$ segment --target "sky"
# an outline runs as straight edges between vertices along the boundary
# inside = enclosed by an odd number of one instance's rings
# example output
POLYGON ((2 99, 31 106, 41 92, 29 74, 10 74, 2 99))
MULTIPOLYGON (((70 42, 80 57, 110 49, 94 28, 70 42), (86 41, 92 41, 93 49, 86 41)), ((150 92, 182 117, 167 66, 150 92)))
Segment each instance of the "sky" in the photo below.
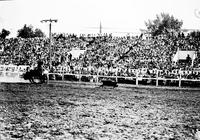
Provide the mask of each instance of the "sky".
POLYGON ((5 29, 9 30, 11 32, 10 36, 15 37, 17 33, 17 30, 22 28, 24 24, 31 25, 35 28, 39 28, 48 35, 49 28, 48 23, 42 23, 39 21, 46 19, 57 19, 58 22, 52 24, 52 33, 73 33, 77 34, 86 33, 98 33, 99 31, 100 21, 102 25, 102 32, 105 33, 138 33, 140 29, 146 29, 145 22, 149 20, 155 19, 157 14, 159 14, 163 12, 172 15, 176 18, 183 21, 183 29, 200 29, 200 11, 200 0, 7 0, 0 0, 0 30, 5 29))

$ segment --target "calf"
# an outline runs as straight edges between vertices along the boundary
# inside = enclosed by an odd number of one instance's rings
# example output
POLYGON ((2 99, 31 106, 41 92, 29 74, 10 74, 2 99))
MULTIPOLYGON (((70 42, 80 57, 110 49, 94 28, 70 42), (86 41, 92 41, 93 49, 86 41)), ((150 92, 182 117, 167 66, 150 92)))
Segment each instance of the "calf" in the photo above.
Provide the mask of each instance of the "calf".
POLYGON ((107 86, 114 87, 112 88, 118 87, 117 82, 116 82, 109 80, 103 80, 102 82, 103 84, 99 86, 102 87, 107 86))

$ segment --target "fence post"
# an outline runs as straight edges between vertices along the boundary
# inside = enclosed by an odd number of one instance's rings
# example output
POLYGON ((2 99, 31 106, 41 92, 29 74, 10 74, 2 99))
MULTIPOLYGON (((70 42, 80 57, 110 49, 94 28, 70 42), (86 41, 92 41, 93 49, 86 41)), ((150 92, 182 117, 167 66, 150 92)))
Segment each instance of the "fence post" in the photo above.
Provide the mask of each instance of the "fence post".
POLYGON ((100 82, 99 81, 99 69, 98 67, 96 79, 96 83, 100 82))
POLYGON ((49 84, 49 71, 47 74, 47 84, 49 84))
POLYGON ((116 72, 116 81, 118 84, 118 72, 116 72))
POLYGON ((64 81, 64 68, 62 66, 62 81, 64 81))
POLYGON ((64 81, 64 73, 62 73, 62 81, 64 81))
POLYGON ((138 70, 136 70, 136 86, 138 86, 138 70))
POLYGON ((79 82, 81 82, 81 69, 79 67, 79 82))
POLYGON ((179 73, 179 87, 181 87, 181 80, 182 76, 181 78, 181 73, 179 73))
POLYGON ((99 80, 99 75, 97 75, 96 78, 96 83, 100 82, 99 81, 98 78, 99 80))
POLYGON ((156 71, 156 88, 158 85, 158 68, 156 71))

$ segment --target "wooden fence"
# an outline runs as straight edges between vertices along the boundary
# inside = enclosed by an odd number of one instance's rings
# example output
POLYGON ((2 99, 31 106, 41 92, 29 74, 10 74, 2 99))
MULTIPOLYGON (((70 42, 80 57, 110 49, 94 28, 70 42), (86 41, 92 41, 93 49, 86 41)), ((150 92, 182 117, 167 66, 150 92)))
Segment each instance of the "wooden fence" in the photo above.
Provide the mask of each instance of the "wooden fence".
POLYGON ((49 73, 47 74, 48 80, 48 82, 57 80, 62 81, 75 81, 79 82, 83 81, 85 82, 83 77, 87 78, 89 79, 85 81, 87 82, 91 82, 100 83, 102 79, 109 79, 114 80, 119 83, 125 83, 127 82, 125 81, 129 81, 128 83, 134 84, 137 86, 139 86, 141 84, 148 84, 157 86, 161 86, 161 85, 165 86, 166 85, 162 83, 171 83, 172 86, 173 84, 176 86, 181 87, 186 84, 186 85, 188 84, 190 86, 195 84, 195 85, 200 87, 200 79, 186 79, 182 78, 181 74, 179 74, 178 78, 163 78, 158 76, 158 74, 157 72, 156 77, 144 77, 140 75, 137 72, 136 76, 131 77, 119 76, 113 76, 99 75, 81 74, 62 73, 49 73), (125 82, 121 82, 124 80, 125 82), (72 76, 71 77, 71 78, 68 77, 72 76))

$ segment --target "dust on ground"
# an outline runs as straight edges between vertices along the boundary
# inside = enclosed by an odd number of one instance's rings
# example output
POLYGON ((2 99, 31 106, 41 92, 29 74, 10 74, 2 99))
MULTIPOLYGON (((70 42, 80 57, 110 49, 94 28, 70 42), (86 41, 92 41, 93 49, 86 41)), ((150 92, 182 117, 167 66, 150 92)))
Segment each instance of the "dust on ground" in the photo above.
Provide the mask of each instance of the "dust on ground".
POLYGON ((155 139, 162 140, 183 140, 181 139, 193 140, 197 129, 200 129, 200 91, 193 91, 171 90, 147 88, 146 89, 128 88, 104 88, 64 85, 48 85, 44 84, 40 85, 28 84, 0 84, 0 139, 32 139, 41 140, 45 139, 52 140, 56 139, 61 140, 80 140, 124 140, 128 139, 133 140, 141 139, 150 140, 155 139))

